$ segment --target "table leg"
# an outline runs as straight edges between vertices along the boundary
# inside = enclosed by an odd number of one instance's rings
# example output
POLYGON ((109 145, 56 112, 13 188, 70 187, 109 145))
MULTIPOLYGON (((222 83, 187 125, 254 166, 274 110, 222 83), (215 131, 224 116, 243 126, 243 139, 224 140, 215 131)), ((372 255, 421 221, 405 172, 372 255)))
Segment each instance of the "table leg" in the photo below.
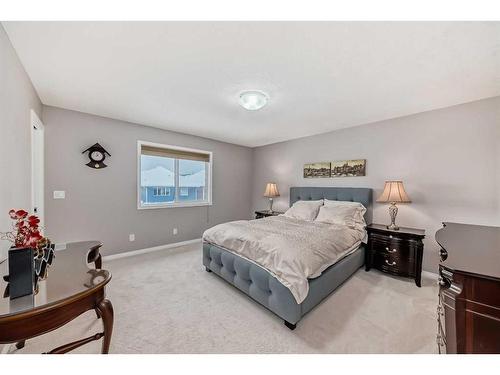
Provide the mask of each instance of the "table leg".
POLYGON ((95 263, 96 270, 97 269, 102 269, 102 258, 101 254, 99 254, 94 263, 95 263))
POLYGON ((102 349, 101 353, 106 355, 109 351, 109 348, 112 334, 114 317, 112 304, 109 300, 105 299, 100 302, 96 308, 97 313, 101 316, 103 324, 104 331, 104 335, 102 345, 102 349))
POLYGON ((25 340, 23 340, 18 342, 17 342, 15 346, 16 346, 17 349, 21 349, 24 348, 25 344, 25 340))

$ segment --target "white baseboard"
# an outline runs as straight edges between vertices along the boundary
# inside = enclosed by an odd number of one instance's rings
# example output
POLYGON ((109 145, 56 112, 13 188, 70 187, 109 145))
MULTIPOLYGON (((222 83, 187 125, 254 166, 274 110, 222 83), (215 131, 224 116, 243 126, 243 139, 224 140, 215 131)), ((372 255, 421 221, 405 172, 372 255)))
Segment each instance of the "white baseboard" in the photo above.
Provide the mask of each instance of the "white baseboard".
POLYGON ((158 246, 154 247, 136 250, 125 252, 109 255, 102 258, 103 261, 107 261, 119 259, 149 253, 169 249, 179 247, 185 245, 201 242, 201 238, 196 239, 172 243, 158 246))

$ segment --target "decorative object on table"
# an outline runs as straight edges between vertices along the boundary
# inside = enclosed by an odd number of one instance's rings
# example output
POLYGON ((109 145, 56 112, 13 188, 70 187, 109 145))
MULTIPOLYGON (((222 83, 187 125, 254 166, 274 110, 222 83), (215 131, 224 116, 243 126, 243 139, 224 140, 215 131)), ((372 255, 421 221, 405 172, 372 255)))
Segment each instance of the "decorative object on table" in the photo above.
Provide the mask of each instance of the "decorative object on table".
POLYGON ((320 162, 316 163, 309 163, 304 165, 303 173, 303 177, 306 178, 329 178, 331 175, 331 163, 329 162, 320 162))
POLYGON ((365 176, 366 170, 366 159, 358 159, 356 160, 347 160, 335 161, 331 162, 331 177, 350 177, 365 176))
POLYGON ((90 160, 86 165, 92 168, 97 169, 101 169, 107 167, 107 166, 104 162, 106 155, 111 156, 99 143, 95 143, 95 144, 84 151, 83 150, 82 154, 88 152, 88 156, 90 160))
POLYGON ((285 212, 276 211, 262 210, 259 210, 255 211, 255 219, 259 219, 271 216, 277 216, 282 214, 285 212))
POLYGON ((396 203, 412 203, 404 188, 402 181, 386 181, 383 192, 377 200, 377 202, 382 203, 390 203, 389 212, 391 220, 391 224, 387 226, 387 229, 395 230, 399 230, 399 227, 395 223, 396 218, 398 210, 396 203))
POLYGON ((11 209, 8 214, 13 221, 13 230, 9 232, 1 233, 0 239, 7 240, 13 243, 13 247, 9 250, 8 254, 9 276, 4 276, 4 280, 9 281, 8 294, 11 299, 31 294, 36 290, 37 283, 38 279, 46 277, 47 267, 51 264, 54 257, 54 247, 49 240, 41 235, 39 225, 40 221, 38 217, 34 215, 29 215, 27 211, 23 210, 15 210, 11 209))
POLYGON ((365 253, 365 270, 368 271, 373 267, 383 272, 398 276, 413 278, 417 286, 421 287, 421 277, 423 254, 425 231, 421 229, 407 228, 401 228, 397 231, 387 229, 386 225, 378 224, 371 224, 366 227, 368 235, 368 241, 367 250, 365 253))
POLYGON ((273 198, 276 197, 280 196, 276 183, 267 183, 266 188, 264 193, 264 197, 268 197, 270 206, 269 207, 269 212, 273 212, 272 208, 273 206, 273 198))

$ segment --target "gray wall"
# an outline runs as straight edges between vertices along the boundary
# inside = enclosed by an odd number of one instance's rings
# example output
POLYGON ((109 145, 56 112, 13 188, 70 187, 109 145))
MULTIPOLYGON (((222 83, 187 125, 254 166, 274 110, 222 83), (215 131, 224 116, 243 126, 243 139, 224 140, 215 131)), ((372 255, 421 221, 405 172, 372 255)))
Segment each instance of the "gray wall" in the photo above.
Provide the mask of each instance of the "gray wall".
POLYGON ((110 254, 199 238, 204 230, 219 223, 250 218, 252 178, 252 149, 197 137, 57 108, 44 106, 42 119, 45 126, 46 187, 45 208, 47 235, 56 242, 96 239, 104 241, 103 254, 110 254), (213 205, 209 207, 192 207, 137 210, 137 140, 141 140, 201 149, 213 152, 213 205), (97 141, 113 155, 106 159, 107 168, 98 171, 85 165, 89 158, 80 152, 97 141), (66 200, 54 200, 52 196, 54 190, 66 190, 66 200), (135 242, 129 242, 129 233, 135 233, 135 242), (178 227, 178 235, 172 236, 173 227, 178 227))
MULTIPOLYGON (((18 208, 31 209, 31 149, 30 110, 33 109, 40 117, 41 111, 41 103, 33 87, 29 78, 19 60, 1 24, 0 25, 0 127, 1 131, 0 142, 0 170, 2 174, 0 181, 0 231, 6 231, 11 229, 11 221, 8 217, 8 211, 12 208, 18 208)), ((0 241, 0 259, 3 259, 10 244, 5 241, 0 241)))
MULTIPOLYGON (((337 131, 261 147, 254 149, 254 164, 253 209, 266 208, 268 203, 262 196, 266 182, 275 180, 282 195, 275 202, 275 209, 286 209, 288 205, 288 194, 290 186, 335 186, 370 187, 375 189, 375 198, 380 194, 386 179, 402 179, 413 203, 399 206, 398 223, 402 226, 424 228, 427 234, 424 257, 424 269, 436 272, 438 246, 434 240, 434 234, 441 226, 441 221, 453 221, 480 224, 500 225, 500 96, 471 103, 337 131), (320 179, 304 179, 302 175, 303 164, 309 162, 350 159, 367 158, 367 177, 320 179)), ((387 204, 374 204, 374 222, 385 224, 388 220, 387 204)))

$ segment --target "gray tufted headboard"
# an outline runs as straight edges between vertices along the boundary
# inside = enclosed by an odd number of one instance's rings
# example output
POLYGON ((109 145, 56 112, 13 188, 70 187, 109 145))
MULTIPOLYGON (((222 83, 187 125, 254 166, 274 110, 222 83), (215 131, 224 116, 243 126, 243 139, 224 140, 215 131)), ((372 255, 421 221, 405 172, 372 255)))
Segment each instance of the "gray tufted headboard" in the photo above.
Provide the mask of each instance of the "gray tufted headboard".
POLYGON ((347 201, 360 202, 365 206, 367 210, 364 216, 367 224, 371 224, 373 215, 372 210, 372 197, 373 193, 371 188, 361 188, 339 187, 290 187, 290 206, 298 200, 314 200, 325 199, 343 201, 347 201))

